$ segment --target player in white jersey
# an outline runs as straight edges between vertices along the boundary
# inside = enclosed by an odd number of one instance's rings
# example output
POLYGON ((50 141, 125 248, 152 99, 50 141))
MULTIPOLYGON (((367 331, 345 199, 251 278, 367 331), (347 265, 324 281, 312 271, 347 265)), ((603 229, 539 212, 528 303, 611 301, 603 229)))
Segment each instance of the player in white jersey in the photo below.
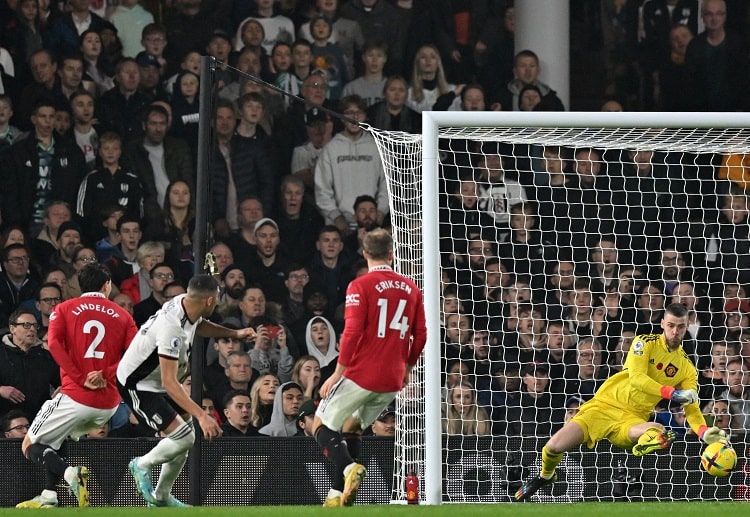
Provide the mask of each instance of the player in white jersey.
POLYGON ((122 397, 139 420, 162 434, 164 438, 145 456, 132 459, 129 466, 139 492, 150 506, 187 506, 170 494, 173 483, 180 472, 195 438, 191 417, 198 422, 206 438, 211 439, 220 435, 221 430, 216 421, 188 396, 181 387, 178 379, 187 372, 190 351, 194 336, 214 338, 255 339, 255 331, 251 328, 235 330, 226 328, 206 320, 213 312, 219 296, 219 286, 211 275, 198 275, 190 280, 186 294, 177 296, 168 302, 143 325, 120 362, 117 372, 117 383, 122 397), (161 464, 161 473, 155 489, 151 483, 151 468, 161 464))

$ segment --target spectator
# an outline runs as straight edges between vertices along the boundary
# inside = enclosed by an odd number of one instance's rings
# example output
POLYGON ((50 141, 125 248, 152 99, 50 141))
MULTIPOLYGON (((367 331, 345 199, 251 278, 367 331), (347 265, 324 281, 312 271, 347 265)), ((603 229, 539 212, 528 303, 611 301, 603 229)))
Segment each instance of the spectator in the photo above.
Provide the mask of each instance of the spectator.
MULTIPOLYGON (((5 36, 7 47, 12 56, 15 69, 15 77, 22 83, 28 82, 31 77, 29 66, 29 61, 34 52, 43 48, 42 34, 47 25, 43 23, 40 14, 40 8, 38 0, 22 0, 17 3, 15 21, 15 27, 6 27, 5 36)), ((49 8, 46 13, 49 14, 49 8)))
POLYGON ((275 375, 268 373, 259 377, 253 384, 251 391, 251 424, 255 427, 259 429, 270 423, 274 406, 275 396, 279 387, 279 380, 275 375))
POLYGON ((289 262, 285 255, 279 252, 280 239, 278 226, 275 221, 269 218, 264 218, 255 223, 255 235, 257 243, 255 255, 250 259, 246 267, 249 277, 253 279, 260 284, 268 299, 279 304, 283 303, 286 297, 286 290, 284 284, 284 275, 289 262))
POLYGON ((728 359, 736 357, 736 347, 723 341, 717 341, 712 344, 711 349, 710 356, 697 364, 700 368, 698 377, 699 393, 701 400, 710 400, 718 397, 728 389, 727 383, 726 370, 728 359))
POLYGON ((150 289, 150 293, 148 297, 135 304, 133 310, 133 317, 138 328, 145 323, 148 319, 158 311, 167 300, 165 296, 165 287, 176 279, 171 267, 165 262, 155 264, 150 270, 147 282, 150 289))
POLYGON ((349 257, 362 257, 362 242, 366 234, 376 228, 381 226, 378 222, 377 202, 371 195, 363 195, 356 198, 353 208, 357 231, 352 233, 344 240, 345 252, 349 257))
POLYGON ((103 208, 99 215, 104 232, 104 236, 100 239, 96 241, 95 249, 96 249, 97 260, 101 263, 107 262, 110 258, 120 242, 120 236, 117 230, 117 223, 124 213, 117 205, 111 205, 108 207, 103 208))
POLYGON ((608 370, 614 374, 621 371, 624 365, 626 357, 636 333, 635 329, 630 327, 624 327, 619 336, 613 340, 611 340, 608 346, 609 351, 608 370))
MULTIPOLYGON (((288 71, 279 75, 276 79, 275 83, 277 87, 290 94, 298 97, 302 91, 303 82, 309 75, 312 69, 312 50, 310 41, 306 39, 298 39, 292 45, 292 65, 288 71)), ((285 102, 288 106, 289 101, 285 95, 285 102)))
POLYGON ((21 244, 12 244, 2 249, 3 260, 0 275, 0 329, 7 328, 9 321, 14 321, 10 317, 23 301, 34 297, 39 286, 38 278, 30 272, 29 267, 30 258, 27 248, 21 244))
POLYGON ((489 411, 492 421, 492 435, 499 435, 507 434, 511 421, 515 416, 511 409, 520 407, 521 387, 520 364, 512 362, 495 361, 490 372, 492 377, 479 377, 477 385, 479 403, 489 411))
POLYGON ((336 43, 330 41, 332 33, 332 23, 322 15, 318 15, 311 18, 310 25, 313 60, 314 68, 326 71, 328 79, 328 98, 334 101, 341 99, 344 86, 350 79, 348 71, 344 49, 336 43))
MULTIPOLYGON (((140 41, 144 55, 149 57, 153 61, 158 62, 160 68, 159 72, 160 76, 164 74, 164 70, 168 68, 169 63, 165 54, 168 42, 166 28, 162 25, 158 23, 150 23, 144 27, 141 32, 140 41)), ((131 57, 137 58, 140 52, 131 57)), ((184 55, 177 53, 178 57, 184 55)))
POLYGON ((219 271, 223 271, 230 265, 234 263, 234 258, 231 249, 222 241, 217 240, 211 247, 210 250, 214 255, 216 259, 216 264, 219 271))
MULTIPOLYGON (((374 40, 365 42, 362 54, 362 61, 364 64, 364 74, 350 81, 344 86, 342 94, 344 96, 355 94, 364 99, 368 107, 368 113, 370 107, 382 100, 387 87, 386 83, 387 81, 383 73, 384 67, 387 61, 388 45, 382 40, 374 40)), ((407 83, 404 89, 404 101, 406 93, 407 83)), ((353 77, 351 73, 348 76, 353 77)))
MULTIPOLYGON (((348 234, 354 222, 354 214, 350 211, 358 195, 369 194, 378 200, 379 222, 388 211, 387 194, 383 169, 373 137, 358 125, 345 122, 343 131, 339 133, 326 145, 316 166, 315 177, 315 194, 316 202, 327 224, 335 224, 342 233, 348 234), (357 175, 351 176, 349 168, 352 163, 356 163, 357 175)), ((355 95, 341 99, 340 108, 347 117, 364 122, 366 107, 363 100, 355 95)))
POLYGON ((249 391, 242 389, 233 389, 226 393, 223 403, 223 413, 226 419, 226 423, 221 426, 222 432, 222 436, 229 437, 239 437, 258 436, 258 429, 251 424, 251 401, 249 391))
MULTIPOLYGON (((86 91, 83 81, 84 67, 84 58, 77 49, 69 53, 63 54, 58 58, 58 64, 57 73, 60 79, 58 84, 62 98, 68 101, 63 105, 67 108, 73 94, 80 91, 86 91)), ((95 90, 94 86, 90 81, 88 86, 92 89, 88 92, 93 94, 95 90)), ((62 105, 57 111, 68 111, 67 109, 62 110, 62 105)), ((66 132, 57 130, 59 134, 63 134, 66 132)))
POLYGON ((401 76, 394 75, 388 77, 385 81, 381 96, 382 100, 370 105, 367 111, 367 121, 376 128, 389 131, 402 131, 410 133, 421 133, 421 118, 418 112, 406 105, 409 91, 409 85, 406 79, 401 76))
POLYGON ((9 316, 10 333, 4 335, 0 344, 0 406, 0 415, 4 415, 12 409, 19 409, 28 415, 37 413, 45 401, 50 399, 50 392, 60 385, 60 377, 59 368, 48 351, 42 347, 37 335, 39 325, 32 311, 28 309, 16 309, 9 316))
POLYGON ((743 358, 735 357, 728 360, 726 366, 726 381, 728 388, 720 397, 729 401, 729 406, 732 417, 731 421, 732 429, 740 434, 750 432, 750 369, 742 359, 743 358))
POLYGON ((708 423, 713 418, 713 425, 721 429, 730 434, 732 429, 731 423, 732 419, 732 415, 730 411, 729 401, 722 399, 718 399, 714 400, 711 400, 704 406, 702 411, 708 423))
POLYGON ((520 108, 520 93, 523 88, 528 85, 536 86, 541 94, 542 100, 555 111, 563 111, 564 107, 562 102, 554 91, 547 85, 539 81, 540 68, 538 56, 532 50, 522 50, 515 55, 513 68, 514 78, 499 95, 499 99, 504 110, 518 111, 520 108))
POLYGON ((30 423, 28 418, 24 412, 20 410, 15 409, 7 412, 2 419, 2 429, 5 439, 21 439, 25 437, 30 427, 30 423))
POLYGON ((270 58, 270 64, 271 72, 273 75, 273 82, 274 84, 280 75, 288 73, 292 66, 292 48, 291 43, 283 42, 277 42, 273 47, 270 58))
POLYGON ((570 396, 566 401, 565 405, 565 409, 564 422, 566 423, 572 419, 578 412, 580 407, 585 401, 579 397, 575 396, 570 396))
POLYGON ((138 250, 141 243, 142 233, 139 221, 126 215, 124 215, 117 220, 116 229, 120 242, 115 247, 110 257, 105 263, 112 274, 112 282, 119 287, 124 280, 131 277, 140 270, 140 266, 138 260, 138 250))
POLYGON ((688 81, 684 86, 689 89, 692 101, 691 108, 696 111, 736 111, 746 107, 742 87, 747 81, 747 48, 740 35, 726 28, 727 9, 725 0, 704 0, 701 6, 701 14, 705 29, 688 44, 685 60, 688 76, 688 81))
POLYGON ((522 391, 518 415, 510 425, 510 429, 515 429, 515 434, 523 436, 545 436, 562 424, 564 419, 564 415, 561 409, 562 403, 556 401, 550 391, 549 366, 542 363, 530 363, 524 368, 522 379, 522 391))
POLYGON ((330 321, 321 316, 316 316, 307 321, 306 332, 306 337, 307 353, 318 361, 320 372, 320 379, 319 384, 322 385, 334 372, 337 364, 338 350, 337 336, 333 326, 330 321))
POLYGON ((283 315, 283 321, 291 326, 298 322, 305 314, 304 299, 304 289, 310 279, 308 268, 291 262, 285 273, 285 277, 284 284, 288 293, 285 301, 282 307, 283 315))
POLYGON ((216 145, 211 156, 210 172, 215 193, 217 183, 221 182, 224 192, 214 195, 212 204, 213 212, 211 216, 217 236, 226 239, 232 231, 238 231, 237 211, 238 197, 233 175, 230 177, 229 173, 232 169, 232 139, 237 123, 234 106, 228 101, 219 98, 214 113, 213 129, 216 136, 216 145))
POLYGON ((292 381, 300 386, 303 391, 303 400, 320 400, 319 389, 321 382, 321 368, 318 359, 309 355, 302 355, 295 363, 292 376, 292 381))
POLYGON ((138 65, 134 58, 124 58, 117 62, 114 77, 115 87, 103 94, 100 99, 100 112, 108 114, 108 127, 119 134, 125 142, 143 136, 143 115, 149 103, 149 99, 145 95, 138 91, 140 80, 140 73, 138 65))
POLYGON ((351 259, 344 252, 343 238, 340 230, 336 226, 328 225, 322 228, 318 234, 318 239, 316 245, 317 251, 310 265, 310 274, 314 282, 318 283, 326 289, 327 297, 330 305, 335 307, 344 302, 346 289, 351 279, 350 271, 351 267, 351 259))
POLYGON ((173 135, 183 139, 188 143, 195 159, 197 155, 198 139, 198 129, 200 90, 200 78, 198 74, 188 70, 184 70, 178 74, 174 84, 174 89, 170 102, 173 114, 173 135))
POLYGON ((307 437, 313 437, 312 430, 314 417, 317 407, 317 402, 311 399, 305 401, 301 404, 299 414, 298 413, 297 425, 298 429, 302 431, 303 435, 307 437))
POLYGON ((317 161, 323 149, 330 141, 332 137, 333 123, 329 114, 318 107, 311 107, 304 115, 304 120, 307 137, 304 143, 296 146, 292 151, 291 172, 303 180, 307 194, 314 196, 314 176, 317 161))
POLYGON ((62 105, 66 102, 66 98, 61 97, 58 86, 57 65, 54 54, 47 48, 40 48, 31 54, 28 60, 33 82, 27 84, 23 87, 15 113, 14 123, 21 129, 25 131, 33 129, 32 118, 35 105, 43 99, 49 99, 62 105))
MULTIPOLYGON (((263 27, 265 35, 263 46, 266 54, 270 54, 275 43, 279 41, 284 41, 291 44, 294 38, 295 30, 293 22, 288 18, 282 15, 278 14, 278 10, 274 4, 274 0, 256 0, 256 6, 257 10, 254 17, 263 27)), ((237 41, 241 40, 241 33, 238 33, 237 41)))
POLYGON ((78 192, 77 213, 85 222, 88 235, 93 239, 98 239, 102 237, 101 225, 97 225, 101 213, 105 208, 113 206, 118 207, 131 218, 141 218, 143 208, 143 188, 140 180, 133 171, 121 167, 122 145, 122 139, 119 134, 109 131, 99 136, 99 156, 101 160, 101 167, 88 174, 81 183, 78 192))
POLYGON ((94 118, 95 112, 95 98, 93 94, 83 89, 77 89, 70 96, 70 106, 72 111, 73 125, 64 135, 73 138, 83 153, 86 161, 87 171, 91 171, 95 169, 99 145, 99 138, 101 135, 101 127, 94 118))
POLYGON ((181 179, 188 185, 194 185, 195 173, 190 151, 184 140, 168 135, 168 113, 163 107, 151 105, 147 109, 143 120, 144 138, 133 141, 127 145, 125 155, 129 159, 122 164, 125 168, 134 171, 144 186, 144 209, 147 231, 155 233, 163 216, 162 211, 169 184, 181 179))
POLYGON ((35 104, 31 118, 35 132, 27 138, 17 142, 3 155, 0 164, 2 195, 1 201, 2 211, 2 220, 7 224, 18 223, 29 229, 30 235, 36 235, 43 227, 46 204, 54 200, 66 201, 71 207, 75 201, 78 187, 86 171, 83 153, 73 142, 54 136, 53 127, 56 108, 53 102, 48 100, 41 100, 35 104))
POLYGON ((245 275, 242 269, 232 263, 221 271, 220 279, 223 290, 218 309, 219 314, 224 318, 232 316, 238 318, 240 314, 239 305, 247 285, 245 275))
POLYGON ((79 244, 74 250, 71 259, 71 263, 73 267, 73 271, 68 280, 68 290, 70 297, 74 298, 81 295, 81 288, 78 281, 78 274, 83 268, 89 264, 93 264, 97 263, 96 253, 93 248, 86 247, 79 244))
POLYGON ((269 424, 259 429, 259 434, 270 436, 281 437, 296 436, 298 432, 296 423, 300 408, 303 402, 303 390, 299 385, 293 382, 287 382, 280 385, 274 397, 274 403, 273 410, 269 424))
POLYGON ((407 106, 417 112, 430 111, 440 96, 456 90, 456 86, 447 82, 441 58, 439 52, 435 46, 429 44, 421 46, 415 55, 407 101, 407 106))
POLYGON ((287 382, 291 380, 294 363, 294 358, 287 344, 287 333, 284 326, 274 325, 272 320, 264 316, 257 316, 250 321, 250 326, 256 330, 258 334, 254 342, 254 346, 249 352, 253 365, 261 374, 272 373, 277 376, 280 382, 287 382))
POLYGON ((568 395, 576 395, 586 400, 590 399, 608 376, 601 343, 596 339, 589 336, 578 341, 576 345, 576 358, 575 373, 566 376, 565 388, 564 392, 568 395))
POLYGON ((690 96, 690 89, 684 87, 690 79, 685 62, 688 47, 695 34, 695 30, 685 25, 676 25, 671 28, 669 35, 669 49, 666 54, 661 57, 659 68, 656 72, 657 81, 655 83, 656 90, 654 95, 657 106, 666 111, 690 111, 693 100, 690 96))
POLYGON ((395 438, 396 432, 396 414, 394 406, 391 405, 385 408, 371 425, 371 431, 373 436, 380 437, 386 437, 395 438))
POLYGON ((50 263, 63 269, 69 278, 76 273, 73 260, 76 249, 81 246, 81 229, 74 221, 68 221, 61 224, 57 233, 57 252, 52 256, 50 263))
POLYGON ((9 123, 14 114, 13 109, 13 100, 8 94, 0 94, 0 154, 15 142, 24 138, 27 134, 14 125, 9 123))
MULTIPOLYGON (((228 385, 229 381, 226 371, 228 367, 228 358, 230 353, 235 352, 239 352, 244 353, 244 345, 240 340, 233 338, 214 338, 209 341, 209 345, 207 349, 206 358, 207 365, 204 371, 204 382, 207 393, 211 394, 211 398, 215 400, 220 391, 222 395, 229 390, 228 385)), ((236 329, 238 326, 230 322, 224 322, 224 327, 236 329)))
POLYGON ((195 205, 190 185, 186 181, 179 179, 170 182, 167 187, 164 199, 160 224, 154 223, 152 227, 153 239, 165 243, 167 261, 180 267, 176 276, 180 278, 188 278, 193 274, 194 268, 193 245, 193 236, 195 229, 195 205))
POLYGON ((485 409, 477 404, 474 386, 470 382, 463 381, 450 389, 444 409, 443 424, 443 431, 448 435, 489 435, 491 431, 491 422, 485 409))
POLYGON ((152 14, 141 6, 139 0, 123 0, 117 5, 109 16, 109 20, 117 30, 118 35, 123 47, 123 56, 128 57, 134 57, 145 48, 141 42, 143 29, 150 24, 154 22, 154 18, 152 14))
POLYGON ((637 296, 636 305, 638 311, 636 321, 638 325, 638 334, 644 334, 657 333, 664 314, 665 298, 661 282, 653 281, 647 284, 641 293, 637 296))
POLYGON ((394 72, 399 73, 402 69, 405 51, 405 43, 408 35, 402 32, 402 24, 397 22, 402 14, 396 7, 386 0, 353 0, 343 4, 341 8, 341 17, 355 21, 361 30, 363 41, 368 41, 378 39, 389 43, 388 54, 388 73, 394 72))
POLYGON ((98 31, 110 24, 97 14, 90 10, 92 0, 70 0, 68 4, 71 10, 57 17, 44 35, 44 47, 63 53, 78 49, 80 35, 84 30, 91 29, 98 31))
POLYGON ((323 226, 323 218, 315 207, 311 199, 304 197, 305 185, 303 179, 296 175, 288 175, 282 180, 280 189, 281 193, 277 213, 274 219, 279 227, 279 235, 280 239, 279 250, 291 261, 300 264, 308 264, 314 256, 316 244, 316 237, 323 226))
POLYGON ((148 282, 152 268, 158 264, 163 263, 165 259, 165 250, 163 244, 159 242, 147 241, 137 248, 137 257, 138 271, 131 276, 123 280, 120 286, 120 291, 130 296, 135 305, 146 298, 151 295, 151 288, 148 282))
MULTIPOLYGON (((175 104, 169 104, 170 98, 161 82, 160 62, 157 57, 149 54, 144 50, 137 55, 135 59, 139 69, 139 79, 138 90, 152 104, 158 101, 166 103, 173 107, 175 104)), ((180 96, 179 87, 173 88, 173 96, 180 96)), ((174 124, 170 122, 170 127, 175 128, 177 125, 176 121, 174 124)))
MULTIPOLYGON (((254 381, 259 377, 258 371, 253 366, 252 360, 244 350, 235 350, 228 353, 226 358, 225 375, 226 382, 214 386, 211 392, 212 399, 217 399, 222 401, 226 401, 227 393, 233 390, 244 390, 249 391, 253 385, 254 381)), ((227 408, 223 406, 218 409, 222 411, 227 408)))

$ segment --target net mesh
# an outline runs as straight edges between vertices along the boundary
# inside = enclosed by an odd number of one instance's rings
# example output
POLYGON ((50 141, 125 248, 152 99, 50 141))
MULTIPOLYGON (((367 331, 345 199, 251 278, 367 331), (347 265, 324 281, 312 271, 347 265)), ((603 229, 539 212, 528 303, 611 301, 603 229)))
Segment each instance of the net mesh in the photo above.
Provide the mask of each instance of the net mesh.
MULTIPOLYGON (((378 143, 388 179, 396 252, 396 269, 424 286, 423 255, 439 252, 441 287, 441 356, 443 448, 443 501, 507 501, 523 479, 539 470, 539 448, 582 400, 587 400, 608 376, 620 370, 634 335, 660 332, 661 311, 671 302, 684 303, 691 312, 684 348, 699 370, 700 402, 708 421, 728 429, 740 457, 740 465, 723 481, 703 473, 699 466, 700 444, 687 428, 681 409, 664 405, 652 417, 678 432, 678 446, 654 464, 652 459, 636 459, 616 447, 569 453, 561 468, 569 480, 535 497, 541 501, 745 498, 743 464, 750 416, 742 400, 750 379, 742 363, 750 353, 750 325, 746 286, 750 281, 750 230, 745 184, 745 153, 750 153, 750 131, 742 128, 440 127, 438 152, 439 222, 422 220, 422 136, 370 130, 378 143), (421 227, 439 224, 439 250, 423 249, 421 227), (673 488, 656 490, 657 477, 673 488)), ((393 500, 404 500, 404 478, 411 468, 424 475, 424 365, 419 364, 409 389, 399 396, 393 500)))

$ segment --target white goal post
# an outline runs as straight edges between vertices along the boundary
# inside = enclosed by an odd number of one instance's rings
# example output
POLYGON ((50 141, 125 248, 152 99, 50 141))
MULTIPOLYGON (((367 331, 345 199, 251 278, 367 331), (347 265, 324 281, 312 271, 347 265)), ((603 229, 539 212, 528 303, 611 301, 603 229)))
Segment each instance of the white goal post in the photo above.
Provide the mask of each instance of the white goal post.
MULTIPOLYGON (((421 476, 421 502, 432 505, 455 501, 499 502, 508 500, 507 478, 501 482, 490 479, 478 480, 486 486, 479 495, 464 498, 445 493, 451 490, 451 466, 446 464, 446 439, 443 433, 441 395, 444 389, 444 360, 441 339, 441 284, 442 280, 440 234, 441 201, 446 196, 441 190, 441 150, 439 140, 501 143, 511 146, 558 146, 566 149, 589 148, 614 152, 643 150, 668 153, 707 154, 750 153, 750 113, 626 113, 570 112, 423 112, 422 136, 369 129, 377 141, 388 179, 394 237, 396 246, 395 261, 397 270, 413 278, 424 291, 428 330, 428 341, 422 362, 415 370, 412 387, 399 397, 397 408, 397 433, 394 472, 393 502, 404 502, 404 478, 412 468, 421 476)), ((683 466, 683 471, 670 478, 674 484, 691 485, 687 478, 701 475, 698 470, 683 466)), ((553 492, 545 501, 579 500, 570 490, 558 498, 553 492)), ((505 472, 510 466, 498 462, 484 469, 492 477, 494 470, 505 472)), ((612 469, 626 469, 624 460, 612 459, 612 469)), ((628 216, 614 205, 613 220, 628 216)), ((538 460, 524 461, 525 468, 538 468, 538 460)), ((472 454, 481 455, 482 447, 469 444, 472 454)), ((690 499, 692 495, 677 491, 673 497, 690 499)), ((574 469, 569 469, 569 479, 576 479, 574 469)), ((515 453, 508 444, 508 459, 515 453)), ((737 453, 744 457, 744 448, 740 447, 737 453)))

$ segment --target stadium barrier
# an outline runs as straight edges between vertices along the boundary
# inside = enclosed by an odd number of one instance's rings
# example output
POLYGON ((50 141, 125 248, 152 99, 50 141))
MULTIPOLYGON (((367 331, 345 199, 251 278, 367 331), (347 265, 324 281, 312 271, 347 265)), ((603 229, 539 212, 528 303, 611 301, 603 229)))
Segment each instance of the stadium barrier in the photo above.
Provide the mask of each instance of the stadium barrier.
MULTIPOLYGON (((549 493, 539 492, 540 500, 550 502, 633 500, 727 500, 737 497, 737 488, 749 484, 741 468, 745 463, 745 444, 734 442, 739 456, 738 466, 728 478, 713 478, 702 472, 699 465, 700 444, 696 441, 676 441, 670 453, 652 454, 639 459, 602 441, 593 451, 583 449, 568 454, 558 469, 560 480, 549 493)), ((225 438, 202 444, 201 504, 221 506, 321 504, 330 486, 332 471, 313 439, 305 438, 225 438)), ((445 502, 506 502, 531 469, 538 469, 542 438, 464 437, 449 438, 443 478, 445 502)), ((129 459, 144 454, 154 446, 155 438, 83 440, 67 444, 70 464, 88 466, 92 472, 89 487, 93 506, 145 506, 144 502, 137 494, 127 467, 129 459)), ((43 485, 43 471, 22 457, 19 440, 0 440, 0 454, 7 488, 0 493, 0 506, 9 507, 38 495, 43 485)), ((369 437, 363 440, 361 457, 368 470, 368 475, 359 492, 357 504, 388 504, 391 500, 393 472, 393 440, 369 437)), ((183 500, 188 499, 188 477, 185 469, 175 484, 174 495, 183 500)), ((61 506, 73 506, 74 502, 67 490, 59 488, 61 506)))

